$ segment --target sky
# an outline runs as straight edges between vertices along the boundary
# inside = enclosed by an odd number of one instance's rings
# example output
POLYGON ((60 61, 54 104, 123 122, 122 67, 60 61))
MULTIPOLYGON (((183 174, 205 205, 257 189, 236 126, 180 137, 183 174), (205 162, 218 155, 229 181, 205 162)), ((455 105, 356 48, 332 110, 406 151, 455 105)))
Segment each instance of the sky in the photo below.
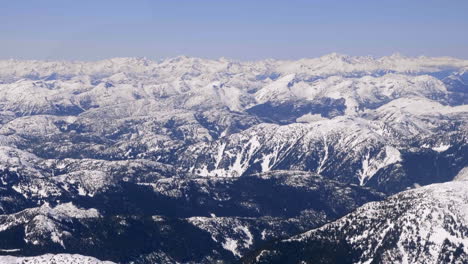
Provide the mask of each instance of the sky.
POLYGON ((355 56, 368 55, 377 57, 399 53, 409 56, 450 56, 468 59, 468 1, 464 0, 344 0, 310 1, 300 0, 269 1, 239 0, 174 0, 170 1, 148 0, 121 1, 117 0, 0 0, 0 59, 83 60, 97 60, 115 57, 146 57, 152 59, 160 59, 182 55, 206 58, 226 58, 244 60, 255 60, 268 58, 283 59, 292 59, 316 57, 333 52, 355 56))

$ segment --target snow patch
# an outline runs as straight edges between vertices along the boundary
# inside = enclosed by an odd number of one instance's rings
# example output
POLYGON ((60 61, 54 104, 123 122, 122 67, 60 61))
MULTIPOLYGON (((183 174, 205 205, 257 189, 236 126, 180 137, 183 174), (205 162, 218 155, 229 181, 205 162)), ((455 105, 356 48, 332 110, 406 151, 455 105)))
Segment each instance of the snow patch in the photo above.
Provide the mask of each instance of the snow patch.
POLYGON ((449 144, 441 144, 441 145, 433 147, 432 150, 436 151, 437 152, 443 152, 447 150, 451 147, 449 144))
POLYGON ((231 252, 236 256, 240 258, 242 256, 238 250, 238 245, 236 240, 229 238, 227 238, 225 242, 222 243, 223 248, 231 252))

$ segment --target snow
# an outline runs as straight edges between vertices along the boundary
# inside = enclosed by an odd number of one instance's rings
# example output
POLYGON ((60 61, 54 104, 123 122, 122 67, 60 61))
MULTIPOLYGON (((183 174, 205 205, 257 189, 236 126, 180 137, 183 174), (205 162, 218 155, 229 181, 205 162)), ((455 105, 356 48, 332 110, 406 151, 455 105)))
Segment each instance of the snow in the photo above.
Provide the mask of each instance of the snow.
POLYGON ((218 148, 217 157, 216 155, 215 162, 215 169, 217 169, 222 159, 224 151, 226 146, 226 142, 223 142, 218 148))
POLYGON ((262 172, 266 172, 270 170, 271 169, 272 161, 272 159, 276 156, 274 155, 278 153, 270 153, 266 155, 265 154, 261 163, 261 168, 262 172))
POLYGON ((295 76, 295 74, 289 74, 271 83, 264 87, 254 95, 258 103, 263 103, 271 100, 276 98, 289 97, 291 96, 291 92, 289 88, 290 83, 294 80, 295 76))
POLYGON ((248 228, 249 227, 243 226, 240 226, 236 227, 236 230, 241 231, 247 236, 247 239, 244 240, 244 247, 249 248, 253 245, 253 236, 248 228))
POLYGON ((394 112, 397 110, 403 112, 407 112, 415 115, 440 114, 447 114, 467 112, 468 110, 468 105, 453 106, 449 106, 443 105, 438 102, 427 98, 419 97, 407 97, 405 98, 399 98, 392 101, 382 106, 377 110, 380 112, 394 112))
POLYGON ((222 243, 223 248, 232 252, 235 256, 239 257, 243 257, 240 251, 239 250, 239 243, 243 243, 243 248, 250 248, 253 244, 253 236, 249 230, 248 227, 244 226, 236 226, 233 230, 233 231, 238 232, 242 232, 246 238, 239 241, 228 237, 225 242, 222 243))
POLYGON ((227 238, 225 242, 222 243, 223 248, 233 253, 234 256, 238 257, 242 257, 242 256, 238 250, 238 245, 236 240, 229 238, 227 238))
MULTIPOLYGON (((447 240, 457 246, 463 244, 464 252, 468 250, 468 237, 465 231, 468 227, 468 185, 457 182, 449 182, 445 183, 434 184, 396 194, 381 202, 371 202, 359 208, 354 212, 336 221, 284 241, 306 241, 324 231, 335 230, 344 234, 350 246, 359 249, 364 249, 358 263, 370 263, 375 256, 380 244, 388 243, 386 233, 398 230, 398 235, 395 248, 391 247, 378 252, 379 256, 394 257, 398 256, 402 258, 403 263, 435 263, 442 251, 442 246, 447 240), (418 241, 415 249, 414 241, 418 241)), ((333 236, 326 239, 334 240, 333 236)))
POLYGON ((326 135, 324 135, 323 138, 323 146, 324 144, 323 151, 324 155, 320 158, 320 162, 318 167, 316 171, 318 173, 316 174, 321 174, 324 169, 324 167, 329 157, 329 149, 328 140, 326 135))
POLYGON ((60 204, 54 207, 50 207, 48 203, 43 204, 41 207, 31 208, 9 215, 0 215, 3 223, 0 227, 0 230, 7 230, 15 226, 25 224, 25 242, 35 245, 42 243, 47 240, 58 244, 65 248, 63 238, 72 235, 67 231, 62 229, 59 223, 60 221, 69 220, 73 218, 78 219, 101 217, 99 213, 95 208, 83 209, 77 208, 72 202, 60 204), (10 221, 5 221, 5 219, 10 219, 10 221))
POLYGON ((254 136, 249 140, 245 146, 240 146, 242 149, 242 151, 237 153, 236 158, 233 164, 230 166, 229 171, 231 171, 233 175, 241 176, 246 170, 249 164, 250 159, 252 158, 254 153, 261 147, 261 143, 259 142, 258 138, 254 136))
POLYGON ((6 252, 4 253, 14 252, 18 252, 22 250, 20 249, 0 249, 0 252, 6 252))
POLYGON ((383 152, 379 153, 378 157, 380 156, 380 158, 371 158, 370 156, 370 152, 368 152, 362 161, 362 168, 360 172, 359 179, 360 185, 363 186, 370 179, 380 170, 392 164, 402 161, 401 155, 399 151, 395 148, 391 146, 386 146, 383 152))
POLYGON ((432 150, 436 151, 437 152, 443 152, 447 150, 451 147, 449 144, 445 144, 447 145, 440 145, 432 148, 432 150))
POLYGON ((296 119, 296 122, 301 123, 311 123, 322 120, 326 119, 324 118, 319 114, 312 114, 308 113, 296 119))
POLYGON ((29 257, 2 256, 0 256, 0 262, 4 264, 52 264, 50 263, 59 264, 110 264, 115 263, 110 261, 101 261, 95 258, 76 254, 46 254, 44 255, 29 257))
POLYGON ((459 171, 459 173, 454 177, 454 181, 463 181, 468 180, 468 166, 465 167, 459 171))

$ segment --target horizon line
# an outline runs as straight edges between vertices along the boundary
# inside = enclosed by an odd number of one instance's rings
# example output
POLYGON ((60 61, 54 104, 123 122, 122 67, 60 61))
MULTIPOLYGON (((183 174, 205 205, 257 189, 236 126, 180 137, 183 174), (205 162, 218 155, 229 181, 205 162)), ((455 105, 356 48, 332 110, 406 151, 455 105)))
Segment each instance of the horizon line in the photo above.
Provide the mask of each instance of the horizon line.
POLYGON ((99 59, 92 59, 88 60, 84 59, 44 59, 22 58, 0 58, 0 61, 20 61, 24 62, 27 61, 50 62, 65 62, 88 63, 99 62, 117 59, 136 59, 141 60, 141 59, 159 63, 165 61, 178 58, 199 59, 213 61, 222 61, 224 60, 236 62, 250 62, 273 61, 296 61, 312 59, 317 59, 335 56, 337 57, 350 58, 367 58, 375 60, 386 58, 397 57, 409 59, 422 59, 426 58, 431 59, 450 59, 467 61, 468 58, 464 58, 452 56, 433 56, 423 55, 409 56, 399 52, 394 52, 389 55, 378 56, 372 55, 350 55, 338 52, 331 52, 319 56, 284 59, 271 57, 260 59, 240 59, 227 57, 223 56, 215 58, 210 58, 202 56, 195 56, 182 54, 174 56, 170 56, 157 58, 151 58, 151 56, 118 56, 99 59))

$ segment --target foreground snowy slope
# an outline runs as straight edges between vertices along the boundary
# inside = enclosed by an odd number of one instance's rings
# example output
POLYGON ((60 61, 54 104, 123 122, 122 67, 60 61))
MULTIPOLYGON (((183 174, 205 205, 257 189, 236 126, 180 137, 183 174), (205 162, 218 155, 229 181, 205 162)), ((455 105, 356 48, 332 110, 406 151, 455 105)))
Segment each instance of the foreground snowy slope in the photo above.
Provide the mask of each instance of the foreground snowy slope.
POLYGON ((354 212, 336 221, 292 238, 275 243, 266 249, 258 251, 255 256, 251 256, 244 261, 248 263, 394 263, 466 263, 468 259, 468 182, 460 181, 432 185, 400 193, 380 202, 368 203, 354 212))

